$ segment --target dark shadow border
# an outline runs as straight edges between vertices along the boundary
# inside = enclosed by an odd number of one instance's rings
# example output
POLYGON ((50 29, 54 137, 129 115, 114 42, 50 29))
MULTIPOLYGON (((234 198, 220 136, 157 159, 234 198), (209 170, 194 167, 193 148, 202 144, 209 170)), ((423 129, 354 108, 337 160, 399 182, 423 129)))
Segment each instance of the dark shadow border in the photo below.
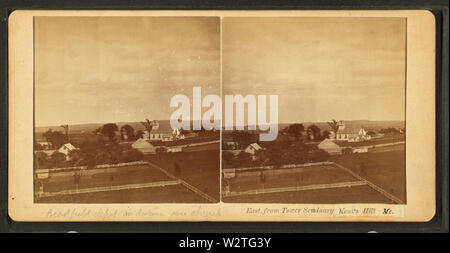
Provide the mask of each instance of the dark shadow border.
POLYGON ((0 112, 2 120, 0 126, 0 232, 65 232, 69 231, 88 232, 168 232, 189 233, 198 232, 209 233, 213 232, 248 233, 339 232, 366 232, 370 231, 385 232, 448 232, 448 159, 449 145, 448 141, 449 119, 448 53, 449 37, 449 9, 447 0, 398 0, 394 1, 382 0, 339 1, 327 0, 311 0, 297 1, 281 0, 277 1, 265 0, 210 0, 171 0, 124 1, 114 0, 107 1, 95 0, 61 1, 53 0, 29 1, 25 0, 5 0, 0 3, 1 9, 1 16, 0 37, 1 45, 0 56, 1 60, 0 77, 0 112), (369 222, 356 223, 302 222, 251 222, 247 223, 231 222, 141 222, 137 223, 125 222, 116 223, 106 222, 93 223, 83 222, 62 222, 58 223, 42 222, 15 222, 8 215, 7 201, 8 197, 8 77, 8 17, 15 10, 44 10, 56 10, 72 9, 83 10, 233 10, 397 10, 401 9, 408 10, 416 9, 429 10, 435 15, 436 21, 436 214, 433 219, 428 222, 399 222, 395 223, 369 222))

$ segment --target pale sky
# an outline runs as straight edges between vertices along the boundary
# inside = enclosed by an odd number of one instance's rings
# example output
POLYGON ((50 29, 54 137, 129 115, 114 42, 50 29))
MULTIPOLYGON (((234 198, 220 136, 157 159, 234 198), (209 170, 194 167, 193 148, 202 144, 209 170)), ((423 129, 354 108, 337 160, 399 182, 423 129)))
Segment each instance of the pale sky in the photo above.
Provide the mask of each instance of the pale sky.
POLYGON ((223 94, 279 94, 279 123, 328 121, 332 119, 351 120, 404 120, 405 110, 405 67, 406 21, 402 18, 307 18, 303 17, 285 18, 224 18, 222 25, 223 65, 223 94))
POLYGON ((170 98, 177 94, 192 95, 192 86, 200 86, 205 94, 220 94, 220 19, 215 17, 77 17, 35 17, 35 126, 43 126, 65 124, 114 122, 125 121, 140 121, 146 119, 169 119, 171 112, 177 108, 170 108, 170 98))
MULTIPOLYGON (((202 87, 203 94, 220 94, 220 19, 216 17, 35 17, 35 126, 68 124, 140 121, 146 119, 168 119, 175 108, 169 108, 170 98, 178 93, 191 97, 193 85, 202 87)), ((222 29, 222 81, 223 94, 279 95, 279 122, 328 121, 332 118, 346 120, 404 120, 405 88, 406 20, 399 18, 297 18, 223 18, 222 29)))

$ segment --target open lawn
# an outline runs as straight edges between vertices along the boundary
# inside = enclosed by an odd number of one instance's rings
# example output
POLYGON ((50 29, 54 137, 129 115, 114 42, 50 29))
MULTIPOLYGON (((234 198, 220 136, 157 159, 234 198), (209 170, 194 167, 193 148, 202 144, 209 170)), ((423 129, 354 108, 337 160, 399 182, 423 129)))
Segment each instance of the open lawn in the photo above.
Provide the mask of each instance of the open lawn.
POLYGON ((324 204, 347 203, 392 203, 391 201, 368 186, 354 186, 348 187, 326 189, 321 189, 275 193, 270 193, 254 195, 249 195, 228 197, 224 197, 222 201, 230 203, 234 202, 241 203, 293 203, 324 204))
POLYGON ((240 191, 255 190, 265 188, 290 187, 293 186, 302 186, 320 184, 328 184, 335 183, 356 181, 357 179, 350 174, 344 172, 339 168, 332 166, 313 166, 309 167, 284 169, 282 174, 275 174, 268 170, 258 172, 253 175, 249 173, 243 172, 236 173, 236 177, 228 179, 224 178, 224 182, 223 187, 230 186, 230 191, 240 191))
POLYGON ((168 172, 185 181, 201 191, 219 201, 220 189, 220 150, 216 149, 216 150, 171 153, 164 153, 156 155, 149 155, 144 158, 164 169, 168 172))
POLYGON ((330 157, 330 160, 339 164, 351 170, 362 177, 370 181, 401 200, 406 204, 406 179, 405 158, 405 154, 404 150, 394 150, 396 151, 382 152, 374 152, 355 154, 349 154, 330 157))
POLYGON ((181 185, 175 185, 171 186, 128 190, 80 194, 40 198, 38 202, 43 203, 206 203, 207 201, 193 192, 181 185))
MULTIPOLYGON (((115 168, 114 170, 108 169, 97 169, 97 170, 106 172, 101 172, 91 175, 81 175, 79 182, 78 189, 97 187, 133 184, 138 184, 172 180, 162 172, 147 165, 134 165, 132 166, 127 166, 115 168)), ((56 175, 43 181, 44 185, 44 192, 54 192, 66 190, 77 189, 77 185, 75 183, 74 176, 56 176, 56 175)))
POLYGON ((337 141, 336 142, 339 146, 346 147, 352 147, 371 146, 381 144, 393 143, 398 142, 405 141, 405 138, 403 134, 397 134, 395 135, 391 135, 388 137, 379 138, 375 138, 370 140, 358 142, 337 141))

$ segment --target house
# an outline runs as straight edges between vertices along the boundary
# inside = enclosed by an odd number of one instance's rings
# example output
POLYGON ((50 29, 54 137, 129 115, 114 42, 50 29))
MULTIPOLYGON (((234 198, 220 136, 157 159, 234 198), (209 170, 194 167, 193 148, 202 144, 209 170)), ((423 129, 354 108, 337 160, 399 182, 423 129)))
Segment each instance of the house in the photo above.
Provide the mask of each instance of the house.
POLYGON ((154 145, 153 145, 143 138, 141 138, 137 140, 131 145, 132 147, 133 148, 138 150, 144 154, 154 154, 156 153, 156 149, 154 145))
POLYGON ((65 143, 67 144, 64 144, 59 148, 57 152, 64 154, 66 158, 66 160, 67 160, 71 159, 69 158, 69 154, 70 152, 78 149, 79 148, 77 148, 70 143, 65 143))
POLYGON ((77 149, 77 148, 70 143, 65 143, 67 144, 63 144, 58 150, 58 152, 59 152, 67 156, 70 152, 71 151, 73 151, 77 149))
POLYGON ((318 148, 325 151, 331 155, 341 154, 342 152, 342 148, 331 139, 326 139, 324 140, 318 144, 318 148))
POLYGON ((338 123, 338 129, 336 133, 334 134, 335 140, 339 141, 358 142, 371 139, 370 135, 368 135, 366 130, 361 126, 361 127, 350 126, 346 126, 344 122, 340 121, 338 123))
POLYGON ((368 147, 354 147, 353 149, 353 153, 367 153, 368 151, 368 147))
POLYGON ((146 130, 143 137, 151 141, 171 141, 179 139, 185 139, 184 135, 182 135, 178 129, 172 129, 170 125, 168 124, 159 125, 158 121, 153 121, 152 129, 150 133, 149 134, 146 130))
POLYGON ((255 155, 257 151, 264 149, 260 146, 260 145, 256 143, 251 143, 253 144, 248 145, 246 149, 243 151, 252 155, 255 155))
POLYGON ((233 150, 237 150, 239 146, 237 142, 233 141, 227 141, 226 140, 225 145, 228 148, 226 149, 233 150))
POLYGON ((170 152, 174 153, 178 152, 182 152, 182 147, 178 146, 175 146, 171 147, 167 147, 167 152, 171 153, 170 152))
POLYGON ((38 142, 38 143, 42 148, 44 150, 50 150, 52 146, 53 145, 49 142, 38 142))

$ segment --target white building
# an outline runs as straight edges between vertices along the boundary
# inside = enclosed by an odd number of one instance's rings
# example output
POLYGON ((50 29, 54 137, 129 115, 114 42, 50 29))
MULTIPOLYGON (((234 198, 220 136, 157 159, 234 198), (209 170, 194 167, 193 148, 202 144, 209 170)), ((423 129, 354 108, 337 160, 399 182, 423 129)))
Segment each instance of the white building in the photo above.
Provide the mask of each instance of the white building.
POLYGON ((253 144, 248 145, 246 149, 243 151, 252 155, 255 155, 257 151, 264 149, 260 146, 260 145, 256 143, 251 143, 253 144))
POLYGON ((325 151, 331 155, 340 154, 341 154, 342 150, 342 147, 341 147, 332 140, 330 139, 326 139, 324 140, 318 144, 318 148, 325 151))
POLYGON ((362 127, 346 126, 344 122, 340 121, 339 121, 338 125, 338 129, 334 136, 337 141, 338 141, 358 142, 371 139, 370 135, 368 135, 366 130, 362 127))
POLYGON ((145 131, 144 135, 144 139, 150 140, 153 141, 171 141, 186 138, 182 135, 178 129, 172 129, 169 124, 160 125, 157 121, 153 121, 152 124, 153 124, 151 132, 145 131))
POLYGON ((146 140, 142 138, 141 138, 137 140, 131 145, 134 149, 136 149, 140 151, 144 154, 154 154, 156 153, 156 149, 155 146, 154 146, 146 140))
POLYGON ((78 149, 70 143, 65 143, 67 144, 64 144, 59 148, 57 152, 64 154, 66 158, 66 160, 69 160, 69 154, 72 150, 73 151, 78 149))

